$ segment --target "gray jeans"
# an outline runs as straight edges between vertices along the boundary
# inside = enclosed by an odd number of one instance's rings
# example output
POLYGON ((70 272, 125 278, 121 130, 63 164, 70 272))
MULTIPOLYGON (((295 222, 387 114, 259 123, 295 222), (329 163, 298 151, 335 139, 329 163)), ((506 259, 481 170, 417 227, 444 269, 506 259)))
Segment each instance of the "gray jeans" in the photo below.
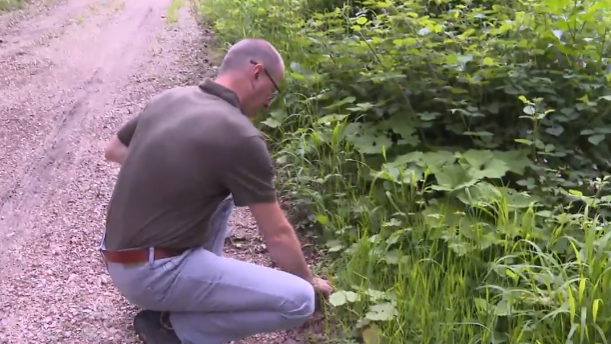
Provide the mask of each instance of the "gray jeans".
POLYGON ((233 208, 233 198, 227 198, 217 209, 211 220, 211 231, 204 247, 188 251, 177 257, 158 260, 150 259, 148 263, 137 265, 128 265, 108 263, 108 270, 115 286, 130 302, 145 309, 170 312, 170 319, 176 333, 184 344, 219 344, 243 338, 254 334, 289 329, 303 324, 314 312, 314 288, 306 281, 289 273, 221 256, 227 231, 229 217, 233 208))

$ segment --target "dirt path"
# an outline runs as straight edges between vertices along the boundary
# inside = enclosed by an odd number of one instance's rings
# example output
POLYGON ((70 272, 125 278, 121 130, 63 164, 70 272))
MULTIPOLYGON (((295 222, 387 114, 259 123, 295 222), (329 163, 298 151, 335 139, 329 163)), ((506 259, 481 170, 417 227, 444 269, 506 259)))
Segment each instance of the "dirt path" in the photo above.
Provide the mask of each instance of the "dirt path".
MULTIPOLYGON (((136 310, 116 293, 103 267, 96 248, 101 236, 106 205, 110 196, 118 169, 102 160, 103 145, 123 122, 139 111, 149 97, 160 90, 178 85, 197 83, 209 68, 203 45, 207 38, 198 27, 186 4, 174 12, 179 0, 124 1, 68 0, 50 7, 40 6, 15 14, 0 16, 0 343, 14 344, 69 343, 137 343, 131 328, 131 320, 136 310)), ((236 211, 232 219, 233 231, 229 254, 248 260, 268 263, 251 218, 243 211, 236 211)), ((285 334, 272 334, 263 337, 248 339, 243 343, 282 343, 285 334)))

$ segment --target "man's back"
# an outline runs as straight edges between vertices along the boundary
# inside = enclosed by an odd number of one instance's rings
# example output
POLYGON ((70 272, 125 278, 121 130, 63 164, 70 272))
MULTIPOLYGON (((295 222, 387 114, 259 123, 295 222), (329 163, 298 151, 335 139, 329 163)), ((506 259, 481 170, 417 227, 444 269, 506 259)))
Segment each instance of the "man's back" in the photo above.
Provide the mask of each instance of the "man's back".
POLYGON ((137 125, 129 144, 129 153, 121 169, 108 209, 106 247, 113 250, 153 246, 174 249, 185 249, 201 245, 212 214, 223 199, 229 195, 230 191, 224 182, 224 174, 232 163, 231 158, 240 158, 240 140, 260 136, 258 132, 238 108, 226 100, 204 92, 198 87, 183 87, 165 91, 153 99, 137 119, 137 125))

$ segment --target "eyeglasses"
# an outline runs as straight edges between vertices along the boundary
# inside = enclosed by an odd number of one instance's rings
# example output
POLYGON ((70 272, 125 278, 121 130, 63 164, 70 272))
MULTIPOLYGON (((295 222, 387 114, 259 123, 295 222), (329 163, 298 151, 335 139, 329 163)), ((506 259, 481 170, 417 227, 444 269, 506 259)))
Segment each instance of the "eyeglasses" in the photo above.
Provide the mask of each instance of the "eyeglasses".
MULTIPOLYGON (((275 98, 280 92, 280 90, 277 84, 271 76, 264 66, 263 67, 263 71, 268 78, 274 86, 275 90, 274 95, 273 93, 272 98, 275 98)), ((250 63, 254 65, 258 65, 259 63, 253 60, 251 60, 250 63)))

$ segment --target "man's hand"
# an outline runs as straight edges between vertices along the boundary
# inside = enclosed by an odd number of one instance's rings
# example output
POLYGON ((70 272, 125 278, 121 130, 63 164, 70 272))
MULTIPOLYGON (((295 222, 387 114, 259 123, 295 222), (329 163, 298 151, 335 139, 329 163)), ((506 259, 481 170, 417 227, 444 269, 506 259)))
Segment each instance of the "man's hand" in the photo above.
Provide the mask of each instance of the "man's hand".
POLYGON ((128 147, 126 147, 116 135, 107 143, 104 154, 106 160, 118 163, 122 165, 128 152, 128 147))
POLYGON ((333 291, 333 287, 331 286, 329 282, 321 278, 315 277, 312 284, 316 292, 318 292, 322 294, 326 297, 328 297, 331 293, 333 291))

